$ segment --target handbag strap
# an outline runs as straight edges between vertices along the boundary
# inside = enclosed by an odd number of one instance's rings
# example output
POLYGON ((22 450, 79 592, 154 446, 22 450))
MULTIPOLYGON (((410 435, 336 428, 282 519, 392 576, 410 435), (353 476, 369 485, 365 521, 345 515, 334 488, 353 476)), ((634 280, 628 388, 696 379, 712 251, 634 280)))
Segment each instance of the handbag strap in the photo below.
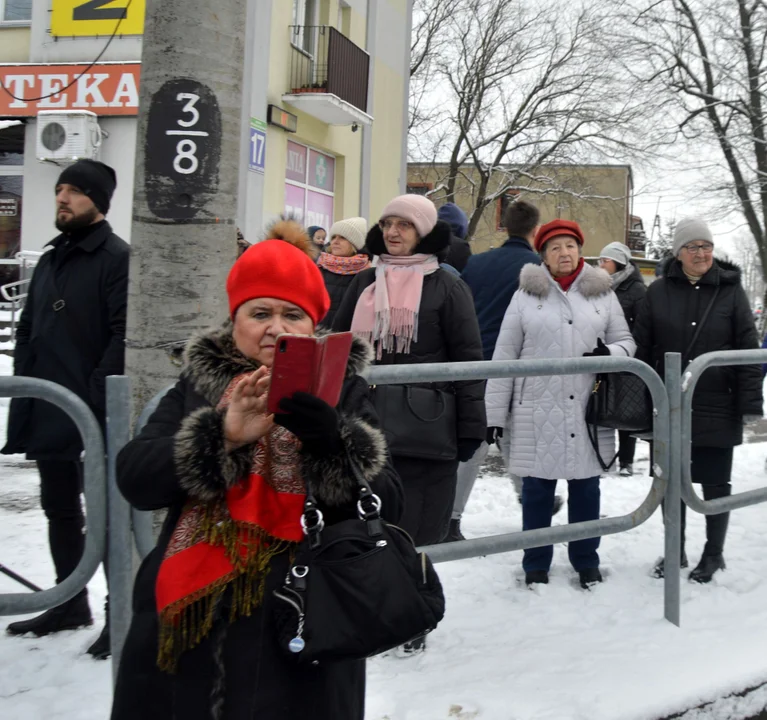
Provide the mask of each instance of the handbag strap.
MULTIPOLYGON (((618 457, 619 453, 618 451, 609 463, 605 463, 602 457, 599 449, 598 434, 598 426, 593 423, 586 422, 587 428, 587 433, 591 444, 601 468, 605 473, 612 467, 618 457)), ((593 402, 593 399, 596 394, 601 383, 606 381, 605 374, 601 374, 596 377, 595 385, 589 402, 593 402)))
MULTIPOLYGON (((380 536, 383 532, 380 512, 382 504, 380 499, 372 490, 357 464, 352 458, 348 448, 344 442, 345 455, 358 487, 357 511, 359 518, 367 524, 368 532, 371 537, 380 536)), ((324 516, 309 485, 307 483, 303 515, 301 519, 302 528, 309 541, 310 548, 314 549, 321 544, 321 533, 324 528, 324 516)))
POLYGON ((716 285, 714 294, 708 304, 701 319, 698 324, 692 339, 684 353, 682 359, 682 368, 686 365, 689 356, 708 318, 714 304, 720 291, 720 285, 716 285))

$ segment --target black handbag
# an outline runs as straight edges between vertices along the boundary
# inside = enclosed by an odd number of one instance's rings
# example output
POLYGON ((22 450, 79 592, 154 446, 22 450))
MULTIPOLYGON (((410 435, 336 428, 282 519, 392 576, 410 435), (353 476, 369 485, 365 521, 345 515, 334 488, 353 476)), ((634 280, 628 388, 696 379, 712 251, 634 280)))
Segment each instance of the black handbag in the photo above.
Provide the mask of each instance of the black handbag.
POLYGON ((589 439, 602 469, 606 471, 610 468, 618 457, 618 452, 607 464, 601 456, 598 441, 598 428, 602 427, 610 429, 631 432, 646 432, 652 429, 653 421, 653 406, 650 392, 643 380, 631 372, 598 374, 596 378, 594 387, 589 397, 586 410, 586 422, 589 439))
POLYGON ((418 553, 410 537, 401 529, 382 520, 380 516, 381 501, 372 491, 353 462, 349 460, 359 486, 358 516, 327 527, 312 495, 307 495, 302 521, 305 537, 299 547, 282 586, 273 591, 275 601, 274 623, 278 645, 301 665, 348 660, 360 660, 393 648, 433 630, 444 616, 445 602, 442 586, 431 562, 425 553, 418 553))
POLYGON ((397 457, 450 461, 457 459, 457 422, 456 399, 454 394, 432 388, 407 385, 384 385, 374 387, 374 403, 391 455, 397 457))

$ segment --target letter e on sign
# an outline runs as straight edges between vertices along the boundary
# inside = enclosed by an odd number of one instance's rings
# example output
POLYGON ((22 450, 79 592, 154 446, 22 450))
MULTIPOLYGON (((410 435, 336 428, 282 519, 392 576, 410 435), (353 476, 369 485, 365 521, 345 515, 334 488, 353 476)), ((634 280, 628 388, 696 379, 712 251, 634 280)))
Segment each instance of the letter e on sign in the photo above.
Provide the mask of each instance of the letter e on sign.
POLYGON ((122 21, 117 32, 121 35, 143 35, 146 0, 132 0, 129 6, 129 0, 51 0, 51 19, 50 34, 55 37, 90 36, 110 36, 115 31, 118 22, 122 21))
POLYGON ((159 218, 181 221, 193 219, 208 203, 211 196, 218 191, 222 127, 220 109, 215 94, 207 86, 190 79, 176 79, 165 82, 152 97, 149 109, 145 153, 145 174, 144 183, 148 207, 159 218))

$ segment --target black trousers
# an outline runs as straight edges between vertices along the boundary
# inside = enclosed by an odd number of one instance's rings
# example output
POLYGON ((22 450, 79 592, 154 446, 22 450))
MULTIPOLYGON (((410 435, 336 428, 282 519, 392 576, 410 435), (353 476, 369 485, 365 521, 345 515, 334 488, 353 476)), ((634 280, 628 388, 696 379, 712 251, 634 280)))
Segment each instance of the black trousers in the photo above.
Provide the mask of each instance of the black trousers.
MULTIPOLYGON (((691 450, 691 476, 694 483, 701 484, 705 501, 730 496, 732 489, 730 481, 733 457, 733 448, 718 448, 693 446, 691 450)), ((709 556, 719 555, 723 552, 729 521, 729 512, 715 515, 706 515, 706 543, 702 555, 709 556)), ((683 501, 681 507, 681 553, 685 553, 686 507, 683 501)))
POLYGON ((633 464, 637 439, 630 432, 624 431, 619 431, 619 453, 618 455, 619 467, 624 467, 633 464))
POLYGON ((37 460, 41 483, 41 505, 48 522, 49 545, 56 573, 56 582, 60 583, 73 572, 83 554, 85 542, 84 534, 85 520, 81 502, 81 496, 83 487, 82 464, 79 460, 72 461, 60 460, 37 460))
POLYGON ((402 481, 405 498, 404 512, 399 525, 409 533, 417 545, 438 544, 447 534, 456 491, 458 461, 436 461, 399 457, 394 456, 393 463, 402 481))

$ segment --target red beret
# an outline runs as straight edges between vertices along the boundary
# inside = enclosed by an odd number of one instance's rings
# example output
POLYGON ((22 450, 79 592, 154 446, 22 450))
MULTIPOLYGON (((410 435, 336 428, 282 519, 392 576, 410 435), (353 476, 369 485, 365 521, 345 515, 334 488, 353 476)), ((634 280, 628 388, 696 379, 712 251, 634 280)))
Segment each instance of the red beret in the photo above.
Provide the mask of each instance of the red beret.
POLYGON ((540 252, 544 244, 549 240, 557 236, 570 236, 576 239, 580 246, 584 246, 584 236, 578 223, 572 221, 561 219, 556 219, 540 227, 535 238, 534 244, 536 252, 540 252))
POLYGON ((316 324, 322 320, 330 308, 330 299, 321 273, 311 255, 311 242, 302 227, 294 221, 280 221, 267 231, 269 239, 256 243, 247 249, 236 261, 229 273, 226 286, 232 318, 243 303, 256 298, 273 298, 292 303, 303 309, 316 324))

